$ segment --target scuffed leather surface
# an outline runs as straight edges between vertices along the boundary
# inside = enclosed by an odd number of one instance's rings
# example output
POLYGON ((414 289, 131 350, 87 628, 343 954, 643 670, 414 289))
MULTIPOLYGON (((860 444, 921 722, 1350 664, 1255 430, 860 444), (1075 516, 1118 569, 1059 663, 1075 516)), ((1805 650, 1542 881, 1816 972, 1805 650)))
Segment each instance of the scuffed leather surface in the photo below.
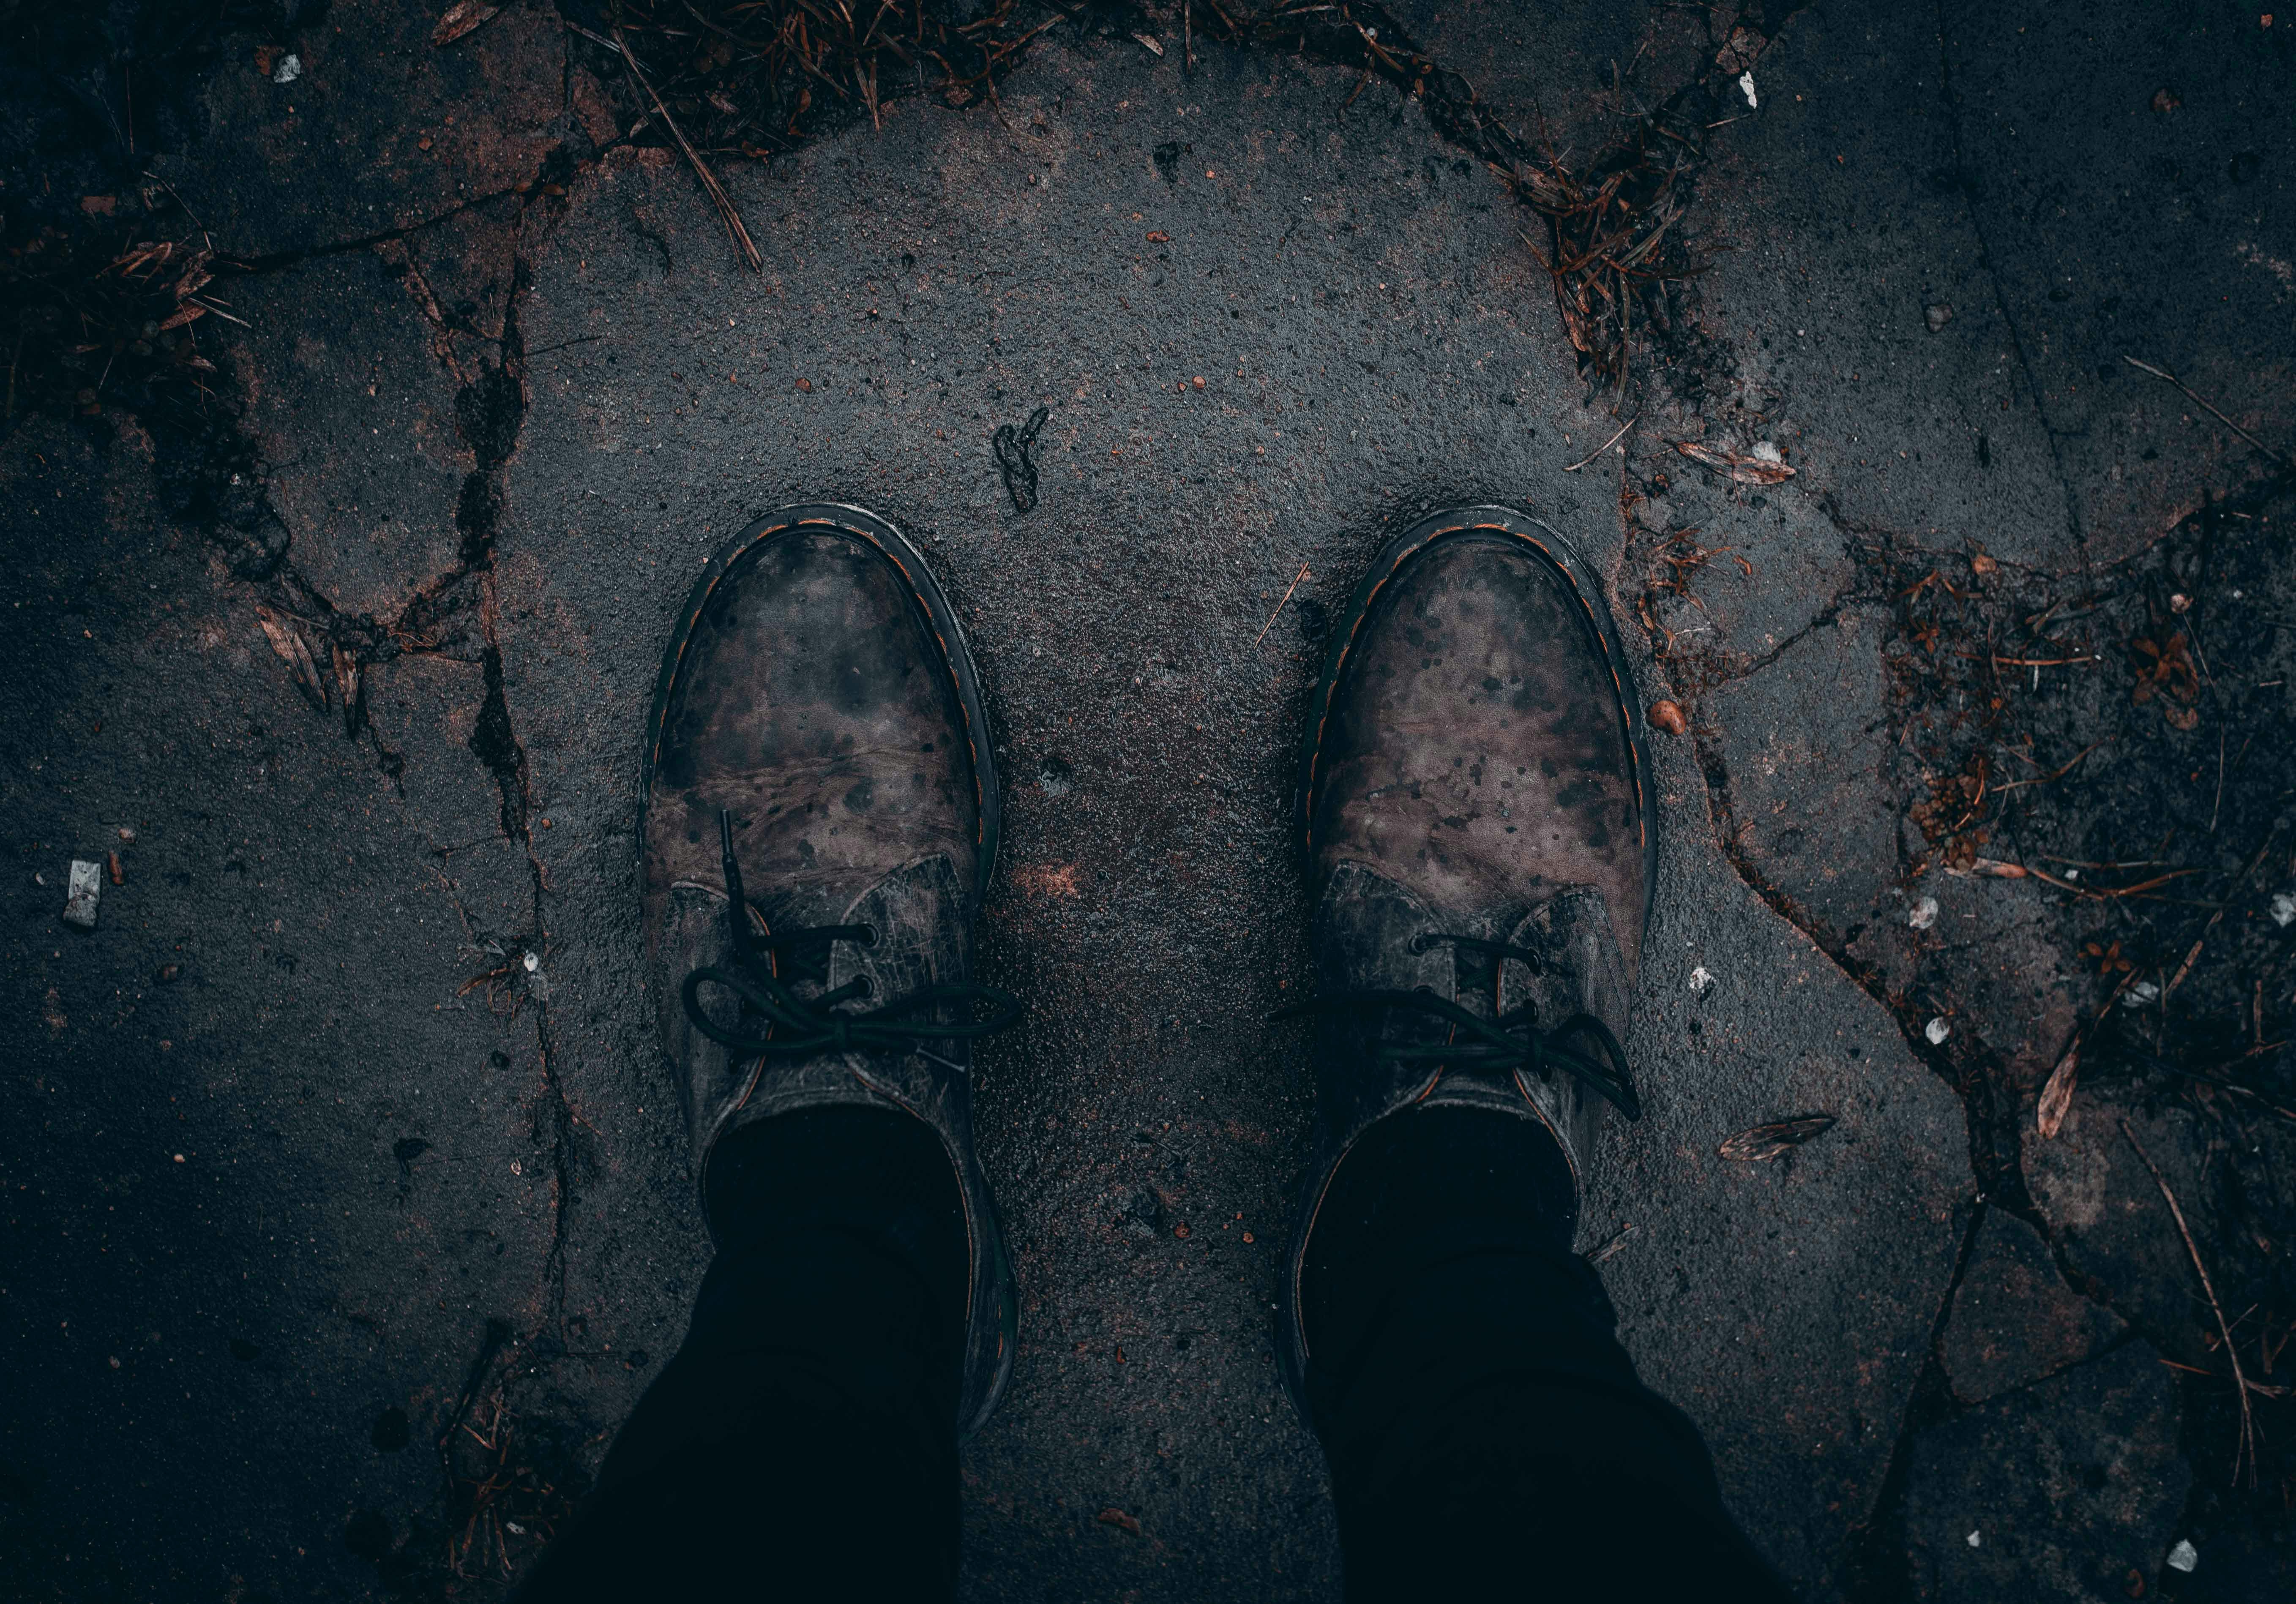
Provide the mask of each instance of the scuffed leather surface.
POLYGON ((1471 532, 1440 538, 1407 560, 1377 595, 1355 635, 1323 728, 1308 816, 1313 868, 1319 882, 1349 860, 1372 864, 1406 886, 1447 920, 1487 920, 1505 927, 1563 885, 1592 885, 1622 917, 1620 941, 1630 971, 1638 957, 1645 888, 1639 794, 1620 713, 1620 690, 1568 580, 1518 538, 1471 532))

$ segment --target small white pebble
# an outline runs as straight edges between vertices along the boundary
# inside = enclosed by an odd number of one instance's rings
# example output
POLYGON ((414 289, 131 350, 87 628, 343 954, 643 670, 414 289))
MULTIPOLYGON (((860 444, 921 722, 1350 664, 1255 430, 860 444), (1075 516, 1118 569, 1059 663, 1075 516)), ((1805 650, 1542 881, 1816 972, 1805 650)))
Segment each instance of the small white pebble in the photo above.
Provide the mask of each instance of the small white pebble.
POLYGON ((2273 895, 2269 905, 2269 912, 2276 926, 2284 928, 2296 921, 2296 896, 2284 891, 2273 895))
POLYGON ((1750 70, 1741 74, 1737 81, 1737 86, 1744 95, 1751 109, 1757 108, 1759 104, 1754 79, 1750 70))
POLYGON ((2196 1567, 2198 1556, 2194 1545, 2188 1540, 2179 1539, 2172 1548, 2166 1561, 2170 1567, 2184 1573, 2192 1573, 2196 1567))
POLYGON ((527 972, 531 973, 537 971, 540 966, 540 961, 537 953, 529 952, 523 956, 523 966, 527 972))
POLYGON ((2161 987, 2157 983, 2148 980, 2141 980, 2131 985, 2121 999, 2122 1006, 2132 1009, 2144 1007, 2158 1000, 2161 995, 2161 987))
POLYGON ((1981 1547, 1981 1535, 1980 1530, 1972 1529, 1967 1534, 1965 1540, 1968 1546, 1973 1549, 1981 1547))
POLYGON ((119 839, 124 843, 134 844, 137 839, 136 832, 132 827, 122 826, 118 829, 119 839))
POLYGON ((1702 965, 1694 968, 1688 982, 1689 989, 1694 994, 1702 994, 1715 984, 1714 977, 1702 965))
POLYGON ((1933 926, 1939 915, 1939 904, 1934 897, 1923 896, 1918 900, 1909 912, 1907 921, 1910 928, 1916 930, 1926 930, 1933 926))
POLYGON ((272 81, 275 84, 283 86, 296 81, 302 75, 302 65, 298 53, 290 53, 282 59, 274 73, 272 81))
POLYGON ((1933 1045, 1942 1044, 1951 1034, 1951 1027, 1942 1016, 1931 1019, 1924 1027, 1924 1034, 1928 1041, 1933 1045))
POLYGON ((173 1155, 173 1161, 176 1163, 181 1164, 185 1162, 185 1156, 180 1153, 173 1155))
POLYGON ((116 1371, 121 1368, 121 1361, 116 1356, 110 1356, 109 1361, 109 1367, 116 1371))
POLYGON ((511 1173, 514 1175, 522 1175, 522 1165, 521 1161, 513 1159, 510 1164, 511 1173))

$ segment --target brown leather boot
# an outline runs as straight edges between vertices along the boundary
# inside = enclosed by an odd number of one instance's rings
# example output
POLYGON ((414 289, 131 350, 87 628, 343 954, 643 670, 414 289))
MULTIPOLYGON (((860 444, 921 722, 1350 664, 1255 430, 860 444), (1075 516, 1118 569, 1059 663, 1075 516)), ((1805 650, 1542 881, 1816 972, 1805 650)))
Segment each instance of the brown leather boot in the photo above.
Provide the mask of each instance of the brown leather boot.
POLYGON ((1338 1165, 1373 1122, 1436 1106, 1474 1106, 1545 1125, 1580 1182, 1604 1104, 1639 1114, 1621 1044, 1656 866, 1641 719, 1614 628, 1593 577, 1576 553, 1547 527, 1513 510, 1480 506, 1436 514, 1391 543, 1374 561, 1349 612, 1335 622, 1325 670, 1308 703, 1297 822, 1315 908, 1312 938, 1319 994, 1294 1011, 1316 1016, 1317 1139, 1283 1303, 1283 1362, 1296 1400, 1301 1396, 1309 1346, 1300 1317, 1301 1273, 1308 1235, 1338 1165))
POLYGON ((782 1113, 846 1103, 906 1110, 940 1135, 963 1194, 972 1260, 960 1430, 976 1429, 993 1407, 1010 1372, 1017 1331, 1016 1290, 970 1129, 969 1043, 1018 1019, 1018 1001, 972 979, 974 924, 996 850, 999 794, 976 676, 955 615, 916 550, 889 523, 855 507, 815 505, 787 508, 747 528, 709 562, 677 618, 658 685, 643 767, 641 892, 648 974, 705 1189, 709 1158, 727 1132, 782 1113))

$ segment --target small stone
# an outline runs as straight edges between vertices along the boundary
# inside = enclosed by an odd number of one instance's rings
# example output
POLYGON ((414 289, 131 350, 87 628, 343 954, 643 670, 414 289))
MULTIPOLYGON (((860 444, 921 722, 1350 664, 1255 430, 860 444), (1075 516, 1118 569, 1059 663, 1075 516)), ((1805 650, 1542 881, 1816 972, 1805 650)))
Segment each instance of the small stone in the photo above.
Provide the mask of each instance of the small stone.
POLYGON ((67 897, 62 917, 66 923, 85 930, 95 929, 103 868, 100 863, 75 859, 70 865, 67 897))
POLYGON ((2169 1551, 2166 1561, 2170 1567, 2183 1573, 2191 1573, 2196 1568, 2198 1556, 2194 1545, 2188 1540, 2179 1539, 2169 1551))
POLYGON ((1951 1035, 1951 1026, 1942 1016, 1931 1018, 1925 1026, 1923 1035, 1933 1046, 1942 1044, 1951 1035))
POLYGON ((298 53, 290 53, 281 59, 271 78, 274 83, 281 86, 291 84, 300 78, 303 69, 298 53))
POLYGON ((1689 978, 1688 987, 1694 994, 1702 994, 1715 985, 1715 978, 1702 965, 1695 968, 1689 978))
POLYGON ((2277 926, 2284 928, 2296 921, 2296 894, 2284 891, 2275 894, 2270 899, 2269 909, 2270 915, 2277 926))
POLYGON ((1668 733, 1679 736, 1686 732, 1687 725, 1685 715, 1679 705, 1669 699, 1653 702, 1649 708, 1648 716, 1652 724, 1668 733))
POLYGON ((1940 331, 1955 317, 1954 308, 1947 304, 1939 303, 1927 306, 1923 314, 1926 325, 1932 333, 1940 331))
POLYGON ((528 973, 531 974, 539 970, 540 960, 538 954, 529 951, 523 955, 523 967, 528 973))
POLYGON ((1970 1548, 1974 1549, 1981 1547, 1981 1534, 1980 1530, 1972 1529, 1967 1534, 1965 1541, 1970 1548))
POLYGON ((124 843, 134 845, 137 839, 136 831, 131 827, 120 826, 117 831, 119 839, 124 843))
POLYGON ((1907 923, 1910 928, 1916 930, 1930 929, 1935 923, 1939 912, 1939 905, 1936 898, 1924 896, 1915 903, 1908 913, 1907 923))
POLYGON ((2131 985, 2121 997, 2121 1006, 2134 1010, 2146 1006, 2158 1000, 2161 994, 2161 986, 2152 980, 2139 980, 2131 985))

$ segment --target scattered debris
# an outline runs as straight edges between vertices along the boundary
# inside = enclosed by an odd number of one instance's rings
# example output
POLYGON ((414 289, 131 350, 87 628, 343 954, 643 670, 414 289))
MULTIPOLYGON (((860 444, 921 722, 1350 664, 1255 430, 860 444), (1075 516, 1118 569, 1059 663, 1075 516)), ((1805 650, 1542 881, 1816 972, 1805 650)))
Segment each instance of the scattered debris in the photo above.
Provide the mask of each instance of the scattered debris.
POLYGON ((1707 969, 1702 965, 1694 968, 1688 980, 1688 988, 1694 994, 1702 994, 1715 984, 1715 978, 1707 969))
POLYGON ((1636 1224, 1629 1223, 1625 1224, 1601 1246, 1587 1256, 1589 1264, 1599 1265, 1623 1250, 1628 1240, 1639 1229, 1636 1224))
POLYGON ((1746 1162, 1767 1162, 1779 1157, 1829 1130, 1836 1122, 1833 1117, 1822 1115, 1804 1117, 1753 1127, 1726 1139, 1718 1150, 1720 1158, 1746 1162))
POLYGON ((2165 1561, 2170 1567, 2183 1573, 2191 1573, 2196 1568, 2198 1557, 2196 1548, 2188 1539, 2179 1539, 2170 1551, 2165 1561))
POLYGON ((272 83, 283 86, 293 83, 302 76, 302 65, 299 53, 290 53, 282 57, 275 70, 272 76, 272 83))
POLYGON ((1164 49, 1160 42, 1152 36, 1143 33, 1134 33, 1130 37, 1160 59, 1164 53, 1164 49))
POLYGON ((95 929, 103 869, 102 864, 92 861, 76 859, 70 864, 67 899, 62 916, 66 923, 84 930, 95 929))
POLYGON ((1736 80, 1737 86, 1743 94, 1750 109, 1758 109, 1759 103, 1754 78, 1751 72, 1748 70, 1741 74, 1736 80))
POLYGON ((1775 447, 1766 441, 1749 455, 1691 441, 1674 442, 1676 452, 1738 483, 1759 486, 1776 485, 1795 475, 1796 470, 1785 463, 1775 447))
POLYGON ((2161 994, 2161 987, 2158 983, 2149 980, 2137 980, 2129 986, 2120 998, 2121 1006, 2130 1009, 2141 1009, 2157 1001, 2161 994))
POLYGON ((1678 704, 1669 700, 1661 700, 1652 703, 1648 709, 1649 722, 1655 727, 1669 734, 1679 736, 1686 733, 1688 726, 1684 712, 1678 704))
POLYGON ((1118 1527, 1135 1536, 1140 1535, 1142 1532, 1141 1523, 1136 1518, 1117 1508, 1110 1507, 1101 1510, 1095 1518, 1101 1524, 1118 1527))
POLYGON ((2287 891, 2273 894, 2269 903, 2269 914, 2277 927, 2284 928, 2296 921, 2296 895, 2287 891))
POLYGON ((1936 897, 1924 896, 1915 902, 1907 915, 1907 926, 1915 930, 1927 930, 1934 926, 1939 912, 1939 905, 1936 897))
POLYGON ((1933 303, 1924 308, 1924 319, 1927 328, 1933 333, 1941 331, 1955 317, 1955 310, 1950 305, 1943 303, 1933 303))
POLYGON ((1923 1035, 1931 1045, 1941 1045, 1951 1035, 1951 1025, 1941 1016, 1931 1018, 1923 1028, 1923 1035))
POLYGON ((490 0, 455 0, 434 28, 430 41, 434 47, 444 47, 465 37, 499 13, 500 6, 490 0))
POLYGON ((119 853, 115 850, 107 854, 107 864, 110 880, 115 886, 124 885, 124 872, 122 864, 119 853))
POLYGON ((1011 423, 999 426, 991 441, 1005 486, 1018 513, 1026 514, 1037 504, 1038 472, 1030 454, 1034 441, 1049 415, 1049 406, 1039 405, 1018 431, 1011 423))

